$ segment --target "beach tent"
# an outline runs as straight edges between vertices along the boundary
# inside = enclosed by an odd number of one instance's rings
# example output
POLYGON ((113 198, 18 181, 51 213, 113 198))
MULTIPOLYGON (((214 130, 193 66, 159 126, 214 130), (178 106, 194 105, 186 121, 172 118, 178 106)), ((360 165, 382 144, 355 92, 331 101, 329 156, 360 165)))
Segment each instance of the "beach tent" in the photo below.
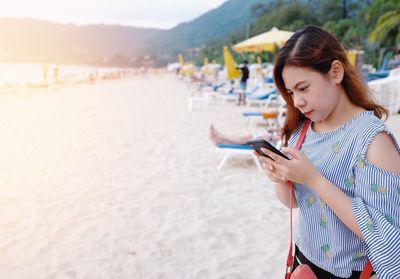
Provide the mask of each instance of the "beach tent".
POLYGON ((293 32, 280 30, 274 26, 270 31, 257 35, 248 39, 237 44, 232 47, 236 52, 259 52, 263 51, 274 52, 277 47, 281 47, 293 34, 293 32))
POLYGON ((236 67, 236 63, 231 54, 227 46, 224 46, 223 48, 223 52, 224 60, 226 68, 227 74, 227 78, 230 80, 236 78, 237 78, 240 76, 240 72, 236 67))

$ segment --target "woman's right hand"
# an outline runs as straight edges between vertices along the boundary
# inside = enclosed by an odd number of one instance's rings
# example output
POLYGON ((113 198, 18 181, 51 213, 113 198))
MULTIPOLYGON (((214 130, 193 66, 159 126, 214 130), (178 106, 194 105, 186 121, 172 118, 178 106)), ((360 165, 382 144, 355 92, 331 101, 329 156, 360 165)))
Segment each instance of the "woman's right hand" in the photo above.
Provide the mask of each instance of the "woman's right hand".
POLYGON ((280 175, 274 167, 267 161, 271 160, 266 157, 261 155, 255 151, 254 150, 254 154, 258 157, 261 162, 263 168, 269 180, 275 183, 275 191, 278 198, 281 202, 283 204, 290 209, 290 205, 293 209, 297 207, 297 202, 295 198, 292 201, 292 205, 291 206, 290 198, 290 185, 289 181, 287 181, 284 177, 280 175))
POLYGON ((258 152, 254 151, 254 154, 258 157, 265 172, 270 181, 277 183, 287 182, 286 181, 286 179, 277 173, 275 169, 272 165, 268 163, 267 157, 260 155, 258 152))

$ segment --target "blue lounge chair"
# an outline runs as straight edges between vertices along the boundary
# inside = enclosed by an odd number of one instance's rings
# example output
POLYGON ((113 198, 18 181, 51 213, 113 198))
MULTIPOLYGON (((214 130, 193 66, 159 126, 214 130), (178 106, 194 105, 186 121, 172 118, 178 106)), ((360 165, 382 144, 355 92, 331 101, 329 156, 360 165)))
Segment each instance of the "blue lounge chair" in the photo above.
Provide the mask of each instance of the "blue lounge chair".
POLYGON ((255 154, 253 153, 253 149, 249 146, 248 145, 228 144, 218 144, 217 146, 217 150, 222 154, 221 159, 217 167, 217 170, 220 170, 224 165, 227 161, 229 157, 236 156, 247 156, 252 157, 257 167, 262 172, 262 168, 259 160, 255 154))

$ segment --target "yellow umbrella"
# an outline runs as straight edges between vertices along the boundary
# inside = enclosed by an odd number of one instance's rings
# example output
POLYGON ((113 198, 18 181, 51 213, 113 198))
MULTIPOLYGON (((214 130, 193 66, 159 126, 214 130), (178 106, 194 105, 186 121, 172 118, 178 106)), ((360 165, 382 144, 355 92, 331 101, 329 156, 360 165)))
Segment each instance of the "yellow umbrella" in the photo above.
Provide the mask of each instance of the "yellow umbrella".
POLYGON ((178 60, 180 65, 180 69, 179 74, 182 75, 184 74, 184 59, 182 54, 179 54, 178 56, 178 60))
POLYGON ((354 50, 351 50, 347 51, 347 57, 351 65, 355 66, 356 62, 356 52, 354 50))
POLYGON ((276 50, 276 46, 281 47, 293 34, 293 32, 280 30, 274 26, 270 31, 257 35, 248 39, 237 44, 232 47, 235 51, 240 52, 252 52, 267 51, 272 52, 276 50))
POLYGON ((184 65, 184 59, 182 54, 179 54, 178 57, 179 63, 182 68, 184 65))
POLYGON ((227 78, 230 79, 236 78, 240 76, 240 72, 237 68, 236 70, 236 63, 231 54, 227 46, 224 46, 223 48, 223 52, 224 60, 226 68, 227 74, 227 78))
POLYGON ((207 75, 209 74, 208 67, 208 58, 206 57, 204 58, 203 67, 203 72, 206 76, 207 75))
POLYGON ((348 50, 347 53, 347 57, 352 66, 357 66, 358 63, 362 63, 362 56, 364 53, 364 51, 362 50, 356 50, 352 49, 354 50, 348 50))

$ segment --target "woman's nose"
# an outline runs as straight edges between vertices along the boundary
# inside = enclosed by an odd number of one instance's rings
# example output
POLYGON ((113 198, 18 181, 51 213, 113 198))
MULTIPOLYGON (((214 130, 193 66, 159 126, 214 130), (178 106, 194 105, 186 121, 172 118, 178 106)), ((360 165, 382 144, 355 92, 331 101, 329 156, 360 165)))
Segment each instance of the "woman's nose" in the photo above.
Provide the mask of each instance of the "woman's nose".
POLYGON ((304 106, 305 106, 306 103, 303 97, 299 94, 293 94, 293 101, 294 105, 296 108, 300 108, 304 106))

